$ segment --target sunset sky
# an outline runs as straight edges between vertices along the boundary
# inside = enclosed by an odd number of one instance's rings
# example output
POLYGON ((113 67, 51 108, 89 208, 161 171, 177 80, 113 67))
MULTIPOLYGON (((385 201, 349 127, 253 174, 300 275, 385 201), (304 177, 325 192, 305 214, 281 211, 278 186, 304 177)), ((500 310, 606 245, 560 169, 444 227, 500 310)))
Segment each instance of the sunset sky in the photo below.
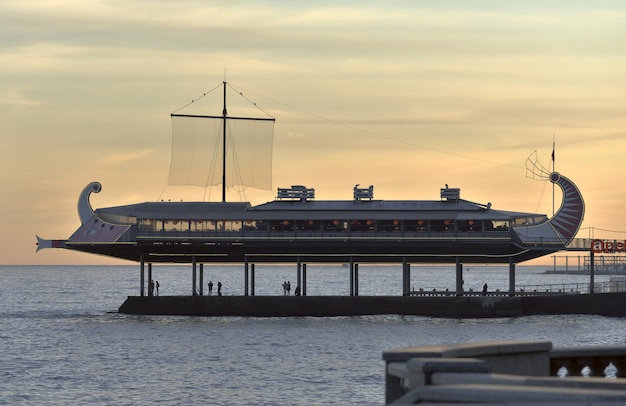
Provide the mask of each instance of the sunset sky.
MULTIPOLYGON (((552 214, 552 186, 526 177, 525 161, 535 150, 544 166, 551 167, 552 144, 556 141, 556 170, 576 183, 586 201, 586 216, 579 236, 626 239, 626 3, 622 1, 346 1, 340 2, 240 1, 23 1, 0 1, 0 186, 2 190, 0 209, 4 225, 0 262, 4 264, 108 264, 125 262, 63 250, 45 250, 35 254, 36 237, 65 239, 80 225, 76 207, 78 195, 88 182, 100 181, 104 189, 90 198, 94 208, 168 199, 203 200, 205 189, 167 187, 171 144, 171 113, 197 99, 192 108, 205 114, 221 114, 221 89, 199 98, 225 80, 246 97, 233 92, 231 114, 248 113, 249 100, 275 118, 272 191, 246 190, 245 199, 257 204, 272 200, 278 187, 300 184, 316 188, 316 199, 351 199, 354 184, 374 185, 375 199, 437 199, 444 184, 461 188, 461 198, 481 203, 491 202, 495 209, 552 214)), ((212 201, 221 199, 218 191, 206 192, 212 201)))

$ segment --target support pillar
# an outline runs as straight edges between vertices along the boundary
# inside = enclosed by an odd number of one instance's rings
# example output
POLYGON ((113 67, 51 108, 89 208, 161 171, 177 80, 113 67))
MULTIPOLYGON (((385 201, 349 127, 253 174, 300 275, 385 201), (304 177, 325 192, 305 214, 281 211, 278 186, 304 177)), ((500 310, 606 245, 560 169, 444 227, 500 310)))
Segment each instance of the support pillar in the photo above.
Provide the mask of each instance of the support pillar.
POLYGON ((307 275, 307 265, 305 264, 303 264, 302 273, 303 280, 302 281, 302 285, 301 294, 302 296, 306 296, 307 275))
POLYGON ((148 290, 148 296, 153 296, 154 290, 154 286, 152 274, 152 263, 148 263, 148 279, 147 277, 149 289, 148 290))
POLYGON ((145 264, 143 256, 143 254, 140 258, 140 296, 144 296, 145 294, 144 290, 145 282, 145 264))
POLYGON ((593 249, 590 249, 590 284, 589 293, 595 293, 595 286, 594 288, 595 282, 595 262, 594 253, 593 249))
POLYGON ((297 259, 297 273, 296 288, 301 291, 302 275, 302 266, 301 259, 299 256, 297 259))
POLYGON ((407 288, 407 261, 405 257, 403 257, 402 260, 402 296, 406 296, 408 295, 407 288))
POLYGON ((199 292, 200 296, 203 296, 203 289, 204 279, 203 277, 204 265, 205 264, 201 263, 199 265, 199 292))
POLYGON ((196 259, 194 255, 192 258, 192 296, 196 296, 197 294, 197 276, 196 259))
POLYGON ((354 264, 353 259, 354 258, 350 257, 349 265, 350 277, 350 296, 354 296, 354 264))
POLYGON ((354 264, 354 294, 355 296, 359 296, 359 286, 358 267, 358 263, 354 264))
POLYGON ((407 262, 406 265, 406 292, 407 296, 411 294, 411 288, 410 284, 411 278, 411 264, 407 262))
POLYGON ((509 296, 515 296, 516 287, 515 274, 515 263, 514 263, 512 258, 510 258, 509 261, 509 296))
POLYGON ((463 277, 463 264, 461 263, 459 258, 457 256, 456 261, 456 295, 459 296, 463 296, 463 282, 464 284, 463 277))
POLYGON ((244 296, 248 296, 249 294, 249 267, 248 260, 247 256, 244 256, 244 296))
POLYGON ((250 266, 251 278, 251 296, 255 296, 255 265, 253 262, 250 266))

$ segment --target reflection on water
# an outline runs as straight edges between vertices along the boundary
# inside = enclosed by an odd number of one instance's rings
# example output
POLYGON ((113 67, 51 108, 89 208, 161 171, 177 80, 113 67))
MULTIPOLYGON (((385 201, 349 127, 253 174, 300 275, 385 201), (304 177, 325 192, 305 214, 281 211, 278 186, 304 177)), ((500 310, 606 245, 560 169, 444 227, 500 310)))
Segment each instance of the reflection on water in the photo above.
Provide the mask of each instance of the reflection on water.
MULTIPOLYGON (((490 340, 548 340, 559 346, 598 344, 623 344, 626 319, 571 315, 492 319, 433 319, 424 317, 391 315, 323 318, 280 318, 132 316, 113 313, 128 295, 136 295, 139 289, 139 267, 0 267, 3 293, 0 297, 0 347, 5 355, 0 366, 0 403, 63 404, 87 403, 128 404, 188 404, 197 403, 220 404, 382 404, 384 397, 384 371, 381 352, 398 347, 490 340)), ((361 266, 359 270, 361 294, 398 295, 401 290, 401 267, 361 266)), ((307 294, 333 295, 349 293, 349 274, 346 268, 308 265, 307 294)), ((256 294, 282 295, 282 280, 296 281, 295 266, 256 266, 256 294)), ((153 266, 153 277, 160 281, 162 294, 191 294, 191 271, 189 267, 153 266)), ((487 281, 492 288, 508 289, 508 268, 470 267, 464 273, 465 285, 479 288, 487 281)), ((454 287, 454 269, 444 267, 424 268, 412 266, 412 283, 415 287, 454 287)), ((222 281, 225 294, 243 294, 243 268, 230 266, 205 267, 204 280, 222 281)), ((586 276, 543 275, 543 268, 517 268, 517 283, 563 283, 563 278, 585 280, 586 276)))

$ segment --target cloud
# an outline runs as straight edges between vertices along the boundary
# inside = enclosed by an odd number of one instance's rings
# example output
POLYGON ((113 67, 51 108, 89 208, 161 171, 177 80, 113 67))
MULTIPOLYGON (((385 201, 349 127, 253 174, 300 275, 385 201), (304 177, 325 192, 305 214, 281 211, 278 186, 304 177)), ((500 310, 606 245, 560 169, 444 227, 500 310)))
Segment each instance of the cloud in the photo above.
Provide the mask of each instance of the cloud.
POLYGON ((107 166, 117 165, 133 161, 137 161, 153 153, 153 149, 149 149, 141 150, 141 151, 121 153, 113 153, 102 156, 99 160, 99 163, 103 165, 109 165, 107 166))
POLYGON ((21 107, 38 107, 47 105, 47 103, 43 101, 34 99, 26 95, 24 91, 12 89, 0 93, 0 104, 5 105, 21 107))

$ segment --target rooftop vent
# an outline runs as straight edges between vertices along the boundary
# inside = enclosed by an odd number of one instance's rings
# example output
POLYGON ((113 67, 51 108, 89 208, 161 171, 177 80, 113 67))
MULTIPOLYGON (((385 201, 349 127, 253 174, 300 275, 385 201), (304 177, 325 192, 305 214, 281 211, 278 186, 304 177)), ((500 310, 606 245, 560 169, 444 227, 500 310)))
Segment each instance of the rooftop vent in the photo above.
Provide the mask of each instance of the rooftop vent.
POLYGON ((301 185, 293 185, 289 188, 278 188, 277 197, 280 200, 299 200, 304 201, 315 198, 315 189, 306 187, 301 185))
POLYGON ((441 199, 445 199, 448 201, 458 201, 460 198, 460 189, 458 188, 450 188, 446 186, 446 187, 441 189, 441 199))
POLYGON ((354 192, 354 199, 355 201, 359 201, 365 199, 372 200, 373 198, 373 185, 371 185, 367 188, 359 188, 359 184, 356 184, 353 190, 354 192))

